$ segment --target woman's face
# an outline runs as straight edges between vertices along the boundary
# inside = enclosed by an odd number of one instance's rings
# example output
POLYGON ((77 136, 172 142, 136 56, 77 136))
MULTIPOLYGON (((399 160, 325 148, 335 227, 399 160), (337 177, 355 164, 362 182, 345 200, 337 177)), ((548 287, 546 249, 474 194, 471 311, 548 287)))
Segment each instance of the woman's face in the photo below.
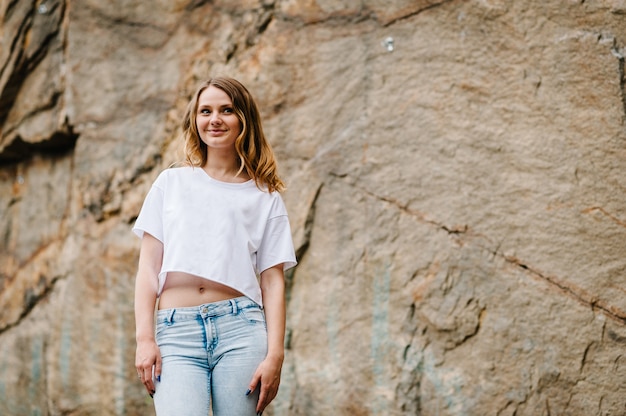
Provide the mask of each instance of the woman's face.
POLYGON ((222 90, 214 86, 210 86, 201 93, 198 100, 198 107, 196 117, 197 129, 201 139, 210 149, 230 149, 234 150, 235 141, 241 131, 241 124, 234 110, 233 104, 229 96, 222 90))

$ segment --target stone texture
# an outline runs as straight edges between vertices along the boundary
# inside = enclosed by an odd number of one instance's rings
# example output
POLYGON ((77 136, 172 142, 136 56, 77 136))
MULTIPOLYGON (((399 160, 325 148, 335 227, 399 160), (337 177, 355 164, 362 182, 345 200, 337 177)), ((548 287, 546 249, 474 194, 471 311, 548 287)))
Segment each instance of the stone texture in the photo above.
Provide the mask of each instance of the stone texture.
POLYGON ((409 0, 343 2, 334 0, 122 1, 19 0, 0 3, 0 414, 103 415, 152 414, 150 399, 135 379, 132 295, 139 243, 129 230, 155 175, 181 157, 177 127, 189 95, 199 81, 211 74, 228 74, 243 80, 258 100, 288 188, 285 195, 300 263, 288 276, 288 348, 280 392, 268 415, 612 415, 625 413, 626 298, 624 171, 626 167, 626 109, 624 61, 626 5, 620 0, 587 1, 409 0))

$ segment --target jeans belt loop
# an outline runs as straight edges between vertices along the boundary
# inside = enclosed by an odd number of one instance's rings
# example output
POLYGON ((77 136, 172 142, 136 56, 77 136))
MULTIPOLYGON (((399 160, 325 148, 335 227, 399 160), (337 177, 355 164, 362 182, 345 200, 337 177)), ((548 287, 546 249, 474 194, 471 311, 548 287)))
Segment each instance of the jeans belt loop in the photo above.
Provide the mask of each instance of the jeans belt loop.
POLYGON ((169 312, 166 318, 166 322, 169 324, 173 323, 173 317, 175 312, 175 308, 172 308, 169 312))
POLYGON ((236 299, 232 298, 234 299, 230 299, 230 301, 232 309, 232 312, 235 316, 238 312, 238 307, 236 299))

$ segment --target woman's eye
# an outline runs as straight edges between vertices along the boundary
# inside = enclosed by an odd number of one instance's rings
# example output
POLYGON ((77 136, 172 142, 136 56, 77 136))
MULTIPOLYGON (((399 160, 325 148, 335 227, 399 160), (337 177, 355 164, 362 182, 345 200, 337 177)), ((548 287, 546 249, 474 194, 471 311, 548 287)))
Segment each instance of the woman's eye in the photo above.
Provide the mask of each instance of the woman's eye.
POLYGON ((210 114, 210 110, 206 109, 201 109, 200 112, 200 114, 210 114))
POLYGON ((231 108, 225 108, 224 111, 224 113, 229 114, 233 113, 233 109, 231 108))

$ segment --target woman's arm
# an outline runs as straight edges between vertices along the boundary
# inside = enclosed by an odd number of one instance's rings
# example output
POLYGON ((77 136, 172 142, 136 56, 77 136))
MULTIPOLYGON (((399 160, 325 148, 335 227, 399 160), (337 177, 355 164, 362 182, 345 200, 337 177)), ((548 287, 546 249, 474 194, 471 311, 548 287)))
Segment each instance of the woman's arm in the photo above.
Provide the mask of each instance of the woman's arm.
POLYGON ((258 367, 249 386, 250 391, 254 390, 259 382, 261 383, 257 412, 262 412, 265 408, 276 396, 279 388, 281 371, 284 358, 284 345, 286 318, 285 303, 285 287, 283 265, 279 264, 261 273, 261 279, 260 283, 266 319, 268 336, 268 350, 266 358, 258 367))
POLYGON ((158 275, 161 268, 163 252, 163 246, 160 240, 145 232, 142 239, 137 276, 135 284, 135 308, 136 340, 137 344, 135 364, 139 377, 152 397, 155 391, 153 376, 160 380, 161 368, 161 356, 155 340, 154 329, 154 316, 158 287, 158 275))

